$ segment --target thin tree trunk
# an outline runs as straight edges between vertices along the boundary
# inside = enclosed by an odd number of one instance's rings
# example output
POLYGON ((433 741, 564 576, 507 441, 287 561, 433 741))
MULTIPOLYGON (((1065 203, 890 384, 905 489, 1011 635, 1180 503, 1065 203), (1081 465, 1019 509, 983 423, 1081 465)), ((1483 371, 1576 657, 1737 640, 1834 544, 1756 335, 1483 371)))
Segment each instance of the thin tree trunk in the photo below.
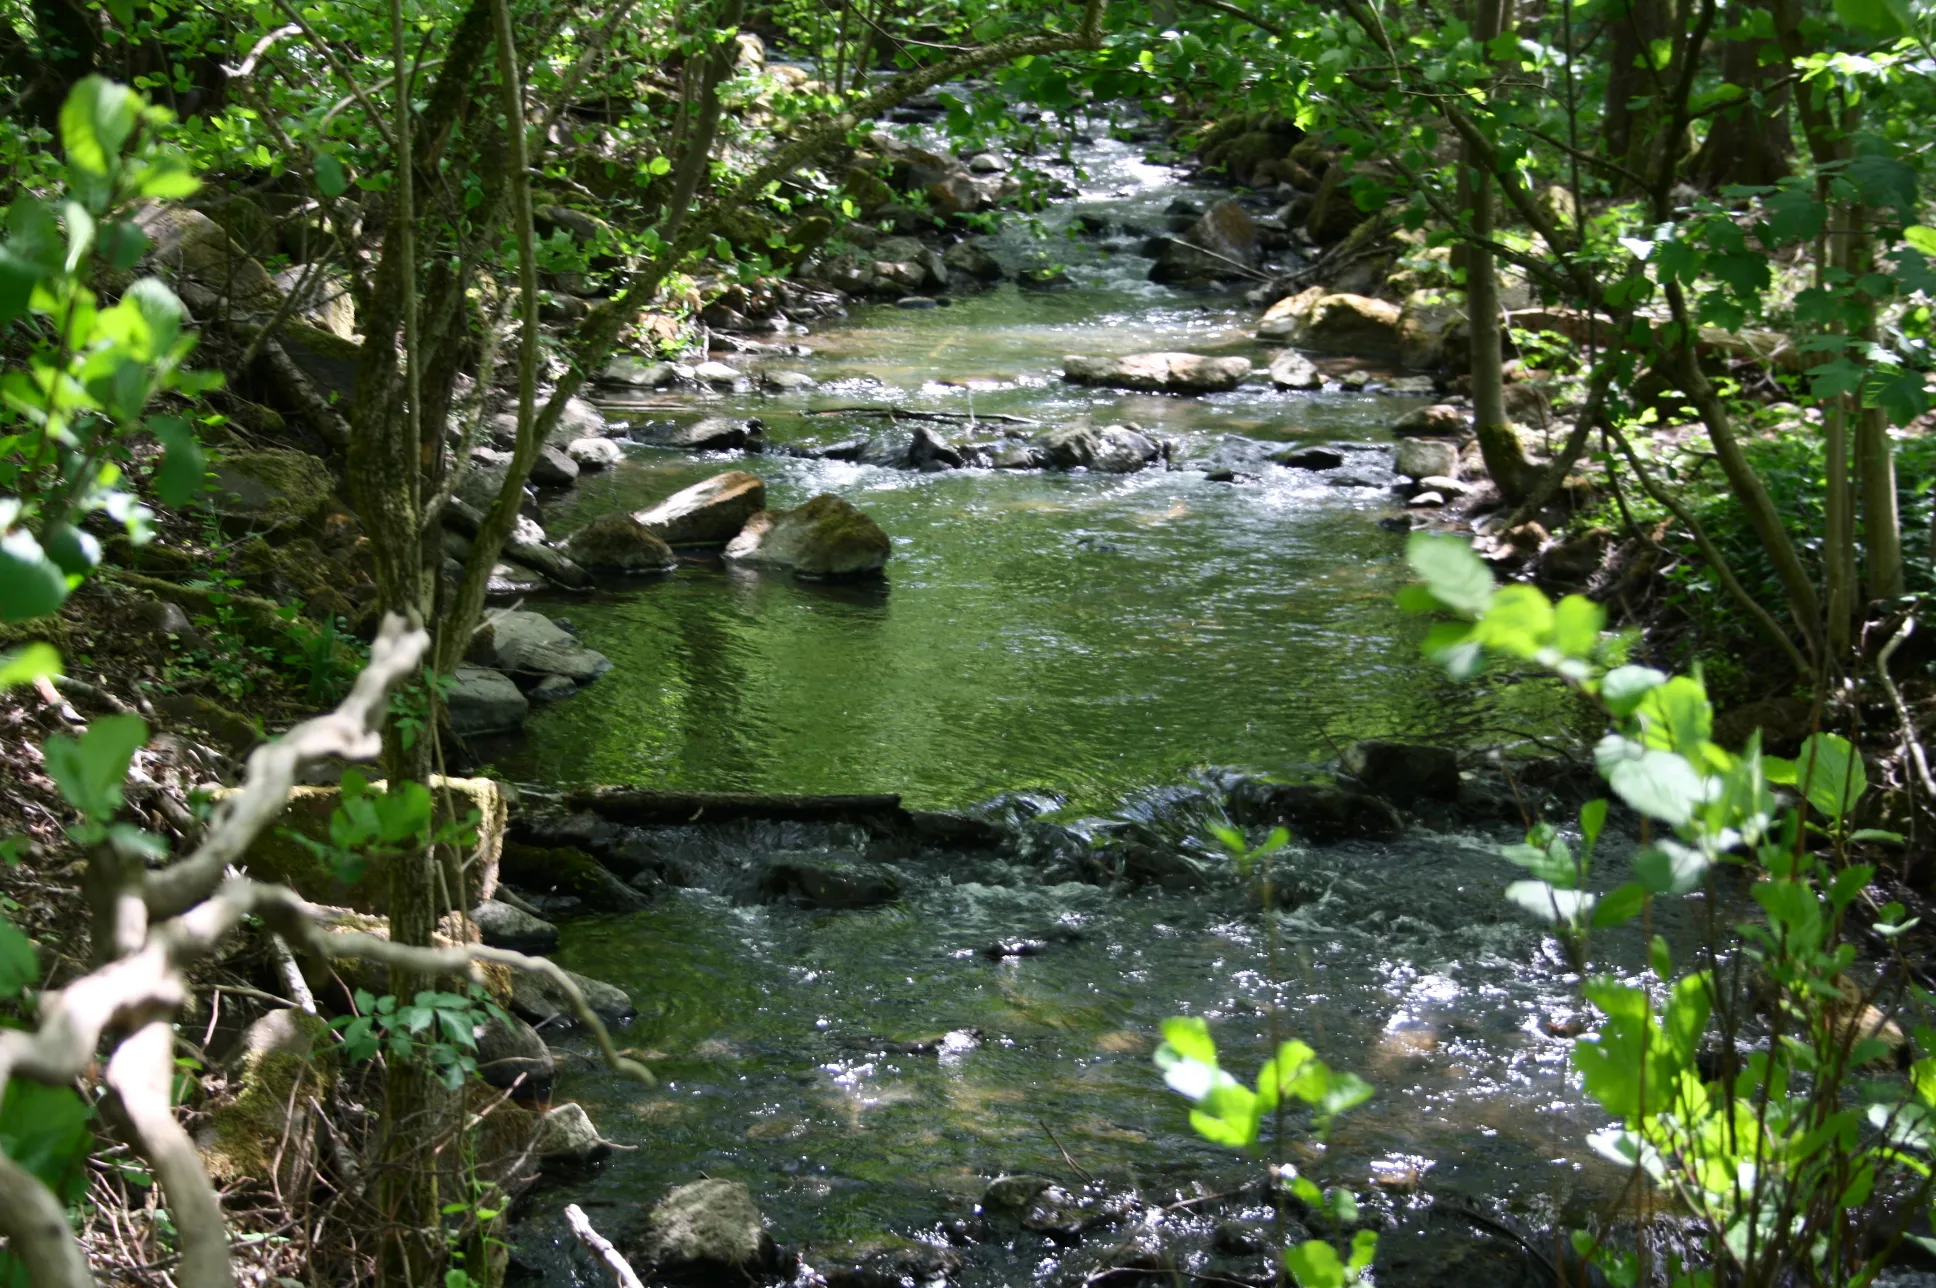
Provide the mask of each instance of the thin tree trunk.
MULTIPOLYGON (((1861 406, 1856 414, 1854 452, 1861 492, 1863 548, 1868 599, 1893 600, 1905 594, 1894 451, 1885 411, 1878 407, 1861 406)), ((1875 247, 1865 208, 1855 207, 1850 211, 1848 260, 1852 280, 1874 272, 1875 247)), ((1853 294, 1861 303, 1862 317, 1854 335, 1862 347, 1873 346, 1878 337, 1876 311, 1868 296, 1858 291, 1853 294)))
MULTIPOLYGON (((1468 327, 1470 336, 1472 393, 1477 437, 1487 470, 1507 505, 1517 506, 1526 497, 1530 472, 1521 443, 1506 414, 1503 389, 1503 335, 1496 263, 1490 246, 1495 230, 1494 181, 1489 163, 1469 142, 1462 147, 1463 173, 1470 191, 1473 240, 1465 249, 1468 327)), ((1506 30, 1508 0, 1477 0, 1473 35, 1482 45, 1506 30)))
MULTIPOLYGON (((1763 64, 1759 55, 1765 41, 1751 36, 1727 40, 1721 47, 1721 79, 1748 92, 1741 105, 1718 113, 1690 169, 1696 181, 1713 190, 1732 185, 1774 185, 1791 173, 1794 164, 1789 91, 1785 77, 1775 77, 1776 66, 1763 64), (1757 105, 1750 96, 1758 93, 1762 101, 1757 105)), ((1766 10, 1765 2, 1750 9, 1766 10)))

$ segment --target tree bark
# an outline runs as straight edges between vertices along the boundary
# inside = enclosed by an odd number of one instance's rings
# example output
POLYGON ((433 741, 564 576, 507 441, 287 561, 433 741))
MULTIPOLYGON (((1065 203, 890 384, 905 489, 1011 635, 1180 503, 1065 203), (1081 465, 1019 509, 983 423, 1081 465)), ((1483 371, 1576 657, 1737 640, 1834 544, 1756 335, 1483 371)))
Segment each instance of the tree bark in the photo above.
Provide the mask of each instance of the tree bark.
MULTIPOLYGON (((1496 261, 1490 247, 1495 231, 1494 179, 1490 163, 1469 141, 1462 146, 1462 182, 1469 192, 1473 239, 1464 249, 1475 429, 1486 467, 1507 506, 1516 506, 1526 497, 1531 473, 1519 439, 1507 416, 1504 400, 1502 321, 1496 261)), ((1477 0, 1473 36, 1483 45, 1507 29, 1510 0, 1477 0)))
POLYGON ((1661 130, 1663 109, 1667 94, 1664 70, 1653 67, 1654 43, 1669 36, 1668 12, 1665 0, 1612 0, 1605 12, 1609 30, 1608 77, 1603 108, 1603 125, 1605 153, 1621 160, 1629 170, 1643 174, 1653 173, 1652 160, 1661 130))
POLYGON ((1739 36, 1721 45, 1721 79, 1761 98, 1759 106, 1749 97, 1739 106, 1717 113, 1690 170, 1692 178, 1711 190, 1731 185, 1757 186, 1774 185, 1793 172, 1793 144, 1790 120, 1790 91, 1785 78, 1776 76, 1780 66, 1761 62, 1762 40, 1739 36))

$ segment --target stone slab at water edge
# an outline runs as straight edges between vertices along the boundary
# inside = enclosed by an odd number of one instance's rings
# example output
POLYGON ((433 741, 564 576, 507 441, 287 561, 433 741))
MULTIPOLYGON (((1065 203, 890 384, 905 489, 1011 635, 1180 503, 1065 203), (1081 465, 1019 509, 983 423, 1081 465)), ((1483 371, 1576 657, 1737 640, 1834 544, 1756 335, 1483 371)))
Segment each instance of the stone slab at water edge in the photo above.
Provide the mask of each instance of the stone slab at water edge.
POLYGON ((635 515, 640 524, 670 546, 723 546, 732 540, 751 517, 765 508, 765 484, 756 476, 740 471, 728 471, 681 490, 656 505, 635 515))
POLYGON ((1064 379, 1075 384, 1126 389, 1134 391, 1186 394, 1223 392, 1235 389, 1252 368, 1249 360, 1241 357, 1216 357, 1180 352, 1149 352, 1111 358, 1071 355, 1064 357, 1064 379))

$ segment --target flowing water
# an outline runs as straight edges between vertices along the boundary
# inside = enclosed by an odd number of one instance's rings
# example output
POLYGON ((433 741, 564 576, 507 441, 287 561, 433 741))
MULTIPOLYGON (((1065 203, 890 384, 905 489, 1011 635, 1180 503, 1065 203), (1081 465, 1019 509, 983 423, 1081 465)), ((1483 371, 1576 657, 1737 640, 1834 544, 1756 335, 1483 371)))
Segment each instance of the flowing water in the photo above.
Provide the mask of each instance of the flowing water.
MULTIPOLYGON (((580 697, 534 714, 527 739, 498 766, 523 781, 786 792, 900 792, 913 807, 950 810, 1024 790, 1068 819, 1158 815, 1197 765, 1296 775, 1353 737, 1390 736, 1471 746, 1555 730, 1562 704, 1541 685, 1449 685, 1418 653, 1421 625, 1392 606, 1404 576, 1390 493, 1274 466, 1233 485, 1185 469, 1126 475, 903 471, 774 455, 695 457, 632 446, 628 460, 545 509, 551 531, 647 503, 724 468, 758 472, 781 507, 830 491, 867 510, 895 540, 884 584, 824 586, 693 562, 674 575, 555 608, 616 668, 580 697)), ((1048 883, 1022 863, 911 866, 906 898, 888 909, 816 913, 679 889, 646 912, 569 922, 560 961, 629 989, 642 1011, 623 1042, 655 1053, 660 1086, 647 1091, 575 1061, 560 1081, 611 1138, 639 1147, 539 1199, 521 1231, 522 1257, 559 1283, 574 1274, 555 1213, 572 1198, 621 1231, 671 1184, 707 1175, 746 1179, 782 1242, 811 1247, 888 1233, 934 1237, 1003 1171, 1071 1176, 1065 1159, 1155 1192, 1233 1175, 1233 1159, 1197 1139, 1149 1062, 1158 1023, 1178 1012, 1210 1017, 1235 1069, 1252 1074, 1263 1053, 1269 968, 1254 898, 1235 885, 1188 897, 1048 883), (993 960, 983 950, 1017 936, 1043 939, 1041 955, 993 960)), ((1322 1177, 1366 1189, 1374 1174, 1420 1173, 1426 1190, 1538 1214, 1619 1188, 1581 1142, 1600 1119, 1565 1082, 1566 1044, 1543 1027, 1568 1011, 1571 980, 1549 943, 1503 903, 1495 837, 1419 832, 1393 844, 1294 849, 1281 862, 1289 897, 1279 964, 1285 1030, 1377 1085, 1378 1098, 1343 1121, 1327 1149, 1303 1142, 1292 1153, 1322 1177)), ((1187 190, 1128 145, 1104 140, 1084 150, 1083 195, 1048 218, 1049 245, 1076 285, 1049 295, 1000 288, 926 313, 872 306, 800 338, 812 354, 761 360, 821 382, 810 394, 656 400, 635 419, 757 414, 778 443, 831 443, 854 433, 854 417, 811 413, 866 406, 1139 425, 1198 449, 1227 433, 1271 441, 1390 443, 1384 427, 1417 402, 1370 393, 1285 394, 1260 385, 1196 400, 1074 389, 1056 378, 1062 354, 1174 349, 1261 357, 1240 301, 1152 286, 1134 233, 1096 243, 1059 236, 1077 211, 1160 232, 1164 205, 1187 190)), ((1056 1271, 1056 1258, 1025 1242, 970 1248, 966 1283, 1027 1283, 1056 1271)), ((713 839, 728 849, 835 847, 841 837, 748 828, 713 839)), ((1010 259, 1042 245, 1006 234, 1010 259)))

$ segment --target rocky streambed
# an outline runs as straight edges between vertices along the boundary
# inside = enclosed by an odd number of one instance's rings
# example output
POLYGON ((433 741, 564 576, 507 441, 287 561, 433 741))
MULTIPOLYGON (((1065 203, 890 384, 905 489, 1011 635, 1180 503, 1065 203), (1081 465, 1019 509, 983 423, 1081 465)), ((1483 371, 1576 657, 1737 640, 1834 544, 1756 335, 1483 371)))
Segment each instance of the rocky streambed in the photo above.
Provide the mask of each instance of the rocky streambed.
MULTIPOLYGON (((531 588, 522 607, 612 667, 571 702, 533 706, 522 737, 474 747, 526 790, 502 870, 523 934, 556 925, 558 962, 592 980, 660 1079, 649 1091, 603 1071, 580 1034, 526 1006, 557 1058, 552 1090, 621 1147, 538 1188, 516 1213, 514 1269, 532 1283, 594 1278, 562 1216, 574 1201, 632 1257, 668 1276, 845 1283, 1076 1284, 1150 1275, 1264 1283, 1273 1223, 1256 1166, 1201 1141, 1149 1061, 1159 1022, 1176 1013, 1208 1018, 1233 1068, 1250 1077, 1265 1054, 1268 1015, 1380 1092, 1323 1144, 1295 1120, 1285 1150, 1302 1170, 1362 1196, 1360 1222, 1384 1230, 1380 1284, 1544 1283, 1551 1225, 1581 1220, 1624 1182, 1582 1143, 1601 1118, 1565 1077, 1574 985, 1562 955, 1503 901, 1498 845, 1545 803, 1563 815, 1584 784, 1528 741, 1564 730, 1571 707, 1543 685, 1450 685, 1417 654, 1422 625, 1393 606, 1409 500, 1463 489, 1457 392, 1402 368, 1396 351, 1282 347, 1334 316, 1341 335, 1366 321, 1321 291, 1261 342, 1256 308, 1235 294, 1178 289, 1153 231, 1206 219, 1224 194, 1185 188, 1131 145, 1102 140, 1081 149, 1076 197, 1051 216, 1057 282, 1034 280, 1044 243, 1014 235, 976 243, 977 292, 921 295, 969 268, 965 253, 867 279, 879 302, 811 330, 744 339, 708 365, 619 364, 598 393, 619 457, 535 498, 531 516, 567 555, 633 550, 568 598, 531 588), (743 558, 788 516, 839 510, 883 534, 866 578, 743 558), (1294 832, 1274 872, 1272 910, 1205 840, 1209 822, 1294 832), (1264 916, 1276 917, 1282 949, 1269 960, 1264 916), (1510 785, 1489 753, 1503 745, 1515 759, 1510 785)), ((1346 1232, 1321 1214, 1296 1210, 1281 1234, 1346 1232)))

